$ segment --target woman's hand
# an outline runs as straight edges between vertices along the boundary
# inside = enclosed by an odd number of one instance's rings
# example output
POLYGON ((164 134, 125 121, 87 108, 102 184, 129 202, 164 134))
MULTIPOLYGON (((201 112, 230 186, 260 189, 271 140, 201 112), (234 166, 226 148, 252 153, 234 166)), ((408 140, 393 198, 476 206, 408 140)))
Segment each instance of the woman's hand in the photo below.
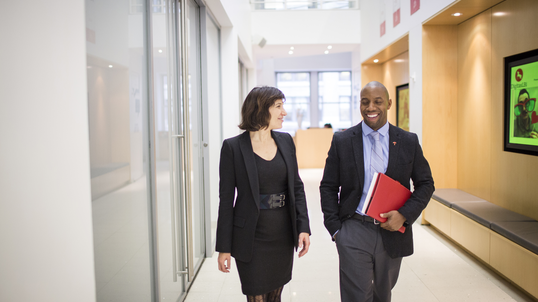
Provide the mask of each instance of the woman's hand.
POLYGON ((303 256, 308 252, 310 244, 309 234, 304 232, 302 233, 300 233, 299 238, 298 246, 300 250, 299 254, 299 258, 303 256))
POLYGON ((218 258, 218 269, 223 272, 227 273, 231 272, 228 270, 230 269, 231 257, 231 253, 219 253, 218 258))

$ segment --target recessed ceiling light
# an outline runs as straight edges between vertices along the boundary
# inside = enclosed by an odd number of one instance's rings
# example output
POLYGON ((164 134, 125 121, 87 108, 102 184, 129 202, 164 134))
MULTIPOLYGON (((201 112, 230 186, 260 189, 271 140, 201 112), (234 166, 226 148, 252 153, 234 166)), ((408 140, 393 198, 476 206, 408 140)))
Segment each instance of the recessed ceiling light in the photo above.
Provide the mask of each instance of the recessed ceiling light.
POLYGON ((294 53, 293 52, 291 49, 289 52, 290 55, 294 53))
POLYGON ((326 49, 324 53, 327 54, 330 52, 327 50, 326 49))
POLYGON ((159 49, 158 52, 161 53, 163 52, 162 49, 159 49))
POLYGON ((112 68, 113 68, 113 65, 110 65, 107 67, 112 68))
POLYGON ((503 16, 507 14, 504 12, 496 12, 492 14, 495 16, 503 16))
POLYGON ((462 16, 462 14, 458 12, 451 15, 457 17, 462 16))
POLYGON ((331 49, 332 49, 332 46, 330 45, 326 48, 331 49))
POLYGON ((294 47, 292 46, 289 48, 292 50, 294 50, 294 47))
POLYGON ((380 61, 378 59, 374 59, 374 63, 378 63, 380 61))
POLYGON ((399 63, 406 61, 403 59, 395 59, 394 62, 399 63))

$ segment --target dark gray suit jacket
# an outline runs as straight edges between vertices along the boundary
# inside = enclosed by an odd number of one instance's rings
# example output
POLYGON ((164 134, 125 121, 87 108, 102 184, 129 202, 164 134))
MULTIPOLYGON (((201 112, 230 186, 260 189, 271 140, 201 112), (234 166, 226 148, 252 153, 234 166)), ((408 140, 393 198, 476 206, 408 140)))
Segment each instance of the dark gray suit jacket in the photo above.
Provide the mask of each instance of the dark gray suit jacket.
MULTIPOLYGON (((354 214, 360 201, 364 184, 364 161, 361 123, 343 132, 335 133, 327 158, 323 177, 320 185, 321 203, 324 216, 324 224, 331 235, 341 228, 343 222, 354 214)), ((413 254, 413 246, 412 225, 429 202, 434 190, 434 183, 429 165, 423 154, 416 134, 405 131, 389 124, 389 160, 386 175, 398 181, 406 188, 410 189, 410 178, 413 182, 414 191, 406 203, 398 210, 406 219, 406 230, 403 234, 399 232, 392 232, 382 229, 383 244, 391 258, 407 256, 413 254)))
MULTIPOLYGON (((233 257, 241 261, 248 262, 252 256, 252 249, 256 227, 260 209, 258 172, 249 132, 245 131, 244 133, 224 141, 221 151, 220 166, 220 194, 219 215, 217 225, 216 251, 220 252, 231 253, 233 257)), ((271 133, 282 155, 287 168, 288 182, 288 195, 285 202, 289 202, 290 218, 292 222, 294 241, 296 249, 298 242, 298 234, 305 232, 310 234, 309 221, 303 183, 299 176, 295 145, 290 134, 272 131, 271 133)))

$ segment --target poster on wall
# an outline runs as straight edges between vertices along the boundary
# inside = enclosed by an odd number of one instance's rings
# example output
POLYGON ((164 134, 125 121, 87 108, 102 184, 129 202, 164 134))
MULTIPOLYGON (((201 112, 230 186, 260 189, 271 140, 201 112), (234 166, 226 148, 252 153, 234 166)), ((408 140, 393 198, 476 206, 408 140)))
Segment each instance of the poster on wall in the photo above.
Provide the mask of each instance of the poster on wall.
POLYGON ((412 15, 420 9, 420 0, 411 0, 410 5, 411 3, 411 15, 412 15))
POLYGON ((383 1, 380 5, 381 5, 380 14, 380 37, 384 36, 386 32, 385 7, 385 5, 383 1))
POLYGON ((409 132, 409 84, 405 84, 396 87, 396 108, 397 122, 396 126, 401 128, 409 132))
POLYGON ((400 11, 401 0, 393 0, 393 27, 396 27, 400 22, 400 11))
POLYGON ((538 155, 538 115, 536 103, 538 96, 538 49, 504 58, 504 89, 505 121, 504 130, 505 130, 504 151, 515 152, 534 155, 538 155))

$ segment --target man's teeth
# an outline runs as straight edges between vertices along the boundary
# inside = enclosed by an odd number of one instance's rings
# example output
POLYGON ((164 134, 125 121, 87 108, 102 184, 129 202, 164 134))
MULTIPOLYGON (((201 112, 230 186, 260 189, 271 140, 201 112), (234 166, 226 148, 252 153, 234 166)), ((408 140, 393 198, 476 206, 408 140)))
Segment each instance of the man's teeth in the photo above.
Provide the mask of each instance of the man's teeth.
POLYGON ((371 118, 378 116, 377 115, 377 114, 373 114, 375 115, 366 115, 371 118))

